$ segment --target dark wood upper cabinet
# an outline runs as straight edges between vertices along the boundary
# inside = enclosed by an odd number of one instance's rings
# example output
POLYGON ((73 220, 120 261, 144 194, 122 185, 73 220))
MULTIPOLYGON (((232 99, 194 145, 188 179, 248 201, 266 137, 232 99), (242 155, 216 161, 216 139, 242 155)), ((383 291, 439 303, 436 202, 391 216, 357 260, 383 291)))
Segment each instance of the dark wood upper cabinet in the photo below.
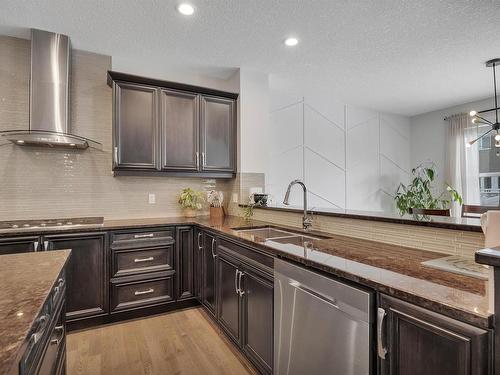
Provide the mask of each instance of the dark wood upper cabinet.
POLYGON ((485 375, 490 373, 490 361, 488 357, 490 350, 490 332, 455 320, 396 299, 389 296, 381 295, 378 312, 381 314, 378 320, 378 352, 383 352, 379 355, 380 373, 386 375, 485 375), (383 360, 384 348, 387 352, 383 360))
POLYGON ((161 90, 161 166, 163 170, 187 170, 198 171, 200 163, 200 157, 198 149, 199 127, 198 95, 196 94, 170 90, 161 90))
POLYGON ((158 90, 154 87, 139 84, 124 82, 114 82, 114 154, 113 156, 115 168, 142 169, 157 169, 158 165, 157 147, 158 129, 158 90))
POLYGON ((234 150, 235 142, 235 100, 208 96, 201 96, 201 139, 202 171, 234 171, 235 159, 235 154, 234 150))
POLYGON ((233 177, 236 170, 236 104, 237 94, 182 84, 151 79, 114 72, 108 72, 108 83, 113 86, 114 104, 113 132, 114 145, 113 170, 118 174, 148 174, 178 176, 191 176, 225 178, 233 177))
POLYGON ((49 235, 42 237, 45 249, 49 250, 72 249, 71 255, 66 272, 67 276, 66 303, 66 316, 68 321, 108 314, 108 258, 106 248, 105 234, 99 233, 82 234, 71 234, 49 235))

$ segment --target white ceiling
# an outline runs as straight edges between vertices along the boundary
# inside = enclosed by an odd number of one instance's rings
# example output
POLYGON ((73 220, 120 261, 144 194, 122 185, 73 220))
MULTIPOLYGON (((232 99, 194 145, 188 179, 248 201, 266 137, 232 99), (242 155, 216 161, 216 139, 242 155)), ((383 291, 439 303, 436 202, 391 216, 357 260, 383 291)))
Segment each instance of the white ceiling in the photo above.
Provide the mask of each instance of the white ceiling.
POLYGON ((239 66, 277 74, 311 84, 330 85, 332 94, 350 103, 389 112, 412 115, 492 96, 491 70, 484 67, 483 61, 500 56, 500 0, 494 0, 334 0, 191 0, 197 11, 193 17, 187 18, 176 12, 176 0, 0 0, 0 24, 2 33, 15 34, 32 27, 68 34, 75 48, 113 55, 114 59, 129 60, 131 64, 158 71, 158 67, 168 69, 173 66, 195 69, 210 76, 227 78, 239 66), (286 48, 282 41, 289 35, 296 35, 301 42, 296 48, 286 48))

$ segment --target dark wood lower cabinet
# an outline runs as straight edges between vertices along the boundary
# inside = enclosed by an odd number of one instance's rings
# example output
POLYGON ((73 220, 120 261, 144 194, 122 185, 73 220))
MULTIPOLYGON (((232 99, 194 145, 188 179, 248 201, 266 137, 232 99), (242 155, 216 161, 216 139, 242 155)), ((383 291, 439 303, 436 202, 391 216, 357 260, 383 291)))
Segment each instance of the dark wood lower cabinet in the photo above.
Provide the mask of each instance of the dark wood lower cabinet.
POLYGON ((230 337, 240 346, 241 341, 241 296, 238 288, 239 272, 237 260, 228 256, 222 254, 218 254, 217 263, 217 298, 218 302, 217 309, 217 318, 219 323, 230 337))
POLYGON ((202 242, 203 232, 199 229, 195 227, 194 234, 193 254, 194 264, 194 290, 195 298, 202 304, 202 265, 203 249, 202 242))
POLYGON ((67 280, 66 317, 68 321, 75 320, 103 315, 108 313, 108 254, 105 243, 106 235, 102 233, 82 233, 80 234, 71 234, 49 235, 43 237, 44 247, 48 250, 71 249, 72 253, 67 268, 67 280))
POLYGON ((37 236, 28 236, 24 237, 0 238, 0 255, 31 252, 38 251, 40 248, 40 238, 37 236))
POLYGON ((274 294, 273 276, 268 267, 257 264, 244 256, 249 249, 221 239, 217 252, 217 320, 223 329, 262 374, 271 374, 273 370, 273 337, 274 329, 273 316, 274 294))
POLYGON ((380 374, 385 375, 484 375, 491 373, 491 367, 489 358, 491 337, 490 332, 461 322, 396 299, 388 296, 382 295, 379 302, 380 313, 386 312, 384 318, 379 326, 381 334, 379 346, 379 350, 387 349, 386 359, 380 359, 380 374))
POLYGON ((274 283, 273 276, 246 266, 243 270, 241 286, 243 294, 242 307, 242 348, 245 353, 262 373, 271 374, 273 367, 273 348, 274 342, 273 337, 274 329, 273 316, 274 292, 274 283))
POLYGON ((181 227, 177 227, 176 232, 176 271, 176 299, 179 300, 193 298, 195 294, 194 285, 194 265, 193 242, 193 228, 190 226, 183 226, 181 227))
POLYGON ((202 303, 214 317, 216 314, 216 261, 217 252, 216 245, 216 239, 214 235, 203 231, 202 236, 202 253, 201 266, 202 270, 201 291, 202 303))

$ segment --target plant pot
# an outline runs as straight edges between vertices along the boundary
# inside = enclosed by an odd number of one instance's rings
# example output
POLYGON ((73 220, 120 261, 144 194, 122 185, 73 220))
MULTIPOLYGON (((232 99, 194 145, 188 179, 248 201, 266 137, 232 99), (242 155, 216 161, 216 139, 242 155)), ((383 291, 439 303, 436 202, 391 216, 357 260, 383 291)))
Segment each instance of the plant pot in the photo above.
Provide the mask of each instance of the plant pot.
POLYGON ((184 208, 183 210, 183 214, 184 216, 189 218, 193 218, 197 216, 197 210, 190 208, 184 208))

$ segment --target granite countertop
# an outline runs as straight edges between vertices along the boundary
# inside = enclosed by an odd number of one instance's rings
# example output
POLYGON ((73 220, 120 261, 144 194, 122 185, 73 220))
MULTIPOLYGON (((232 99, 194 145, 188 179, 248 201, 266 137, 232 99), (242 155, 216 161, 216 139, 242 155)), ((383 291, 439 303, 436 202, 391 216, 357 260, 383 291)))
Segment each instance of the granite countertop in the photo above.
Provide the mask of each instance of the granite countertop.
POLYGON ((0 255, 0 320, 2 324, 2 333, 0 337, 0 373, 7 373, 13 366, 17 366, 21 348, 28 336, 29 332, 45 301, 57 280, 59 274, 70 256, 70 250, 60 250, 56 251, 5 255, 0 255))
POLYGON ((484 328, 492 327, 492 315, 489 311, 488 282, 472 277, 457 274, 424 266, 421 262, 446 256, 446 254, 424 251, 408 247, 312 231, 307 234, 330 237, 309 242, 306 247, 267 242, 263 239, 246 233, 238 233, 234 228, 271 225, 300 232, 298 229, 255 220, 248 222, 241 218, 229 216, 222 220, 212 220, 208 217, 186 218, 127 219, 123 220, 105 220, 102 228, 113 229, 124 227, 144 227, 157 225, 182 224, 194 224, 228 236, 282 258, 289 259, 372 288, 384 293, 389 294, 430 309, 484 328))
MULTIPOLYGON (((274 256, 294 261, 369 287, 382 292, 481 327, 486 328, 492 326, 492 315, 489 311, 488 282, 472 277, 457 274, 424 266, 420 262, 447 256, 447 254, 437 253, 396 245, 313 231, 308 234, 330 237, 326 239, 310 241, 307 246, 264 242, 264 239, 235 231, 234 228, 271 225, 286 228, 286 226, 259 221, 246 222, 243 218, 229 216, 222 220, 212 220, 207 216, 194 218, 176 217, 103 220, 103 224, 91 229, 68 229, 64 232, 91 231, 100 230, 104 231, 128 228, 135 228, 171 225, 196 225, 219 233, 260 249, 274 256)), ((45 230, 40 227, 32 233, 57 232, 53 228, 45 230)), ((293 231, 300 232, 297 228, 287 228, 293 231)), ((22 231, 23 235, 30 232, 22 231)))
MULTIPOLYGON (((422 226, 465 231, 482 232, 480 218, 471 217, 467 218, 461 217, 449 217, 429 215, 409 215, 411 214, 400 215, 396 213, 378 212, 328 208, 317 210, 313 208, 307 211, 313 215, 339 217, 362 220, 366 220, 401 224, 422 226)), ((256 209, 271 210, 290 212, 302 213, 303 209, 298 207, 268 204, 267 206, 261 207, 255 207, 256 209)))

